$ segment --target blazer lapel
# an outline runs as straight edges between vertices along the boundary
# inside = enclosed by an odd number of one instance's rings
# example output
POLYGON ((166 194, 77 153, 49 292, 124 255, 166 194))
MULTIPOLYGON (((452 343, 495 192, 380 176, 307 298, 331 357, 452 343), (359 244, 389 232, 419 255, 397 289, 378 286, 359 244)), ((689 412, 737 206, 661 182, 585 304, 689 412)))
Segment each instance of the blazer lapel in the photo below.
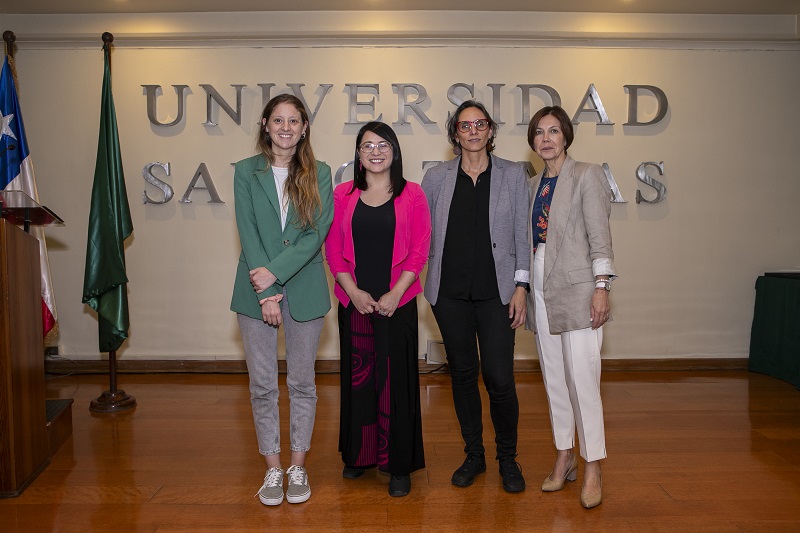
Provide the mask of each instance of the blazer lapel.
POLYGON ((360 198, 361 190, 356 188, 352 193, 346 196, 347 200, 342 218, 343 223, 346 223, 347 228, 346 235, 343 244, 343 258, 348 262, 355 265, 354 242, 352 235, 352 221, 355 209, 360 198))
POLYGON ((436 219, 441 222, 437 227, 436 243, 442 243, 439 247, 443 249, 450 209, 458 174, 458 167, 460 163, 460 157, 450 161, 445 171, 444 181, 440 193, 441 201, 437 201, 437 208, 436 219))
POLYGON ((491 171, 490 184, 489 213, 489 221, 490 235, 494 235, 494 223, 500 196, 501 189, 506 186, 506 181, 504 177, 504 166, 498 159, 490 154, 492 167, 491 171))
POLYGON ((257 168, 255 172, 257 180, 263 189, 279 220, 281 208, 277 193, 274 177, 271 166, 267 164, 264 158, 264 168, 257 168))
POLYGON ((561 169, 553 195, 547 231, 547 251, 545 257, 545 269, 544 278, 547 279, 554 265, 564 237, 569 219, 575 182, 573 173, 574 161, 568 156, 561 169))

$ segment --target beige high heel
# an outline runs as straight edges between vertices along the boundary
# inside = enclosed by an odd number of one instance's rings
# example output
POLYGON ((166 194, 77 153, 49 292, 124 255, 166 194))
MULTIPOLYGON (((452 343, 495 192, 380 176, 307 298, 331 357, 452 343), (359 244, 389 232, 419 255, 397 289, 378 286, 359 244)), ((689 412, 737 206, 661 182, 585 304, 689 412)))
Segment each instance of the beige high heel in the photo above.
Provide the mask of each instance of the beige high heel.
POLYGON ((558 491, 562 489, 566 481, 575 481, 577 478, 577 469, 578 465, 577 454, 573 454, 573 458, 572 462, 563 478, 559 480, 551 480, 549 475, 544 481, 541 488, 542 492, 551 492, 558 491))
POLYGON ((590 509, 595 507, 599 505, 602 501, 602 472, 600 475, 600 484, 599 488, 595 491, 589 492, 585 490, 585 487, 582 488, 580 500, 581 505, 586 509, 590 509))

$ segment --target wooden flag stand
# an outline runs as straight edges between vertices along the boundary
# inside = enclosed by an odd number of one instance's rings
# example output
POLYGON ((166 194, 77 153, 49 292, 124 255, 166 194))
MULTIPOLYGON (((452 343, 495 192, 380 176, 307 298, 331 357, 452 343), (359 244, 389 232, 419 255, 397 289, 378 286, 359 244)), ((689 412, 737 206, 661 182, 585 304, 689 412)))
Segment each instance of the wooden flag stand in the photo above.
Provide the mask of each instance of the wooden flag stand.
POLYGON ((124 411, 135 408, 137 404, 134 397, 125 393, 125 390, 117 389, 116 368, 116 351, 114 350, 109 352, 109 390, 104 391, 101 395, 90 403, 90 411, 96 413, 111 413, 124 411))

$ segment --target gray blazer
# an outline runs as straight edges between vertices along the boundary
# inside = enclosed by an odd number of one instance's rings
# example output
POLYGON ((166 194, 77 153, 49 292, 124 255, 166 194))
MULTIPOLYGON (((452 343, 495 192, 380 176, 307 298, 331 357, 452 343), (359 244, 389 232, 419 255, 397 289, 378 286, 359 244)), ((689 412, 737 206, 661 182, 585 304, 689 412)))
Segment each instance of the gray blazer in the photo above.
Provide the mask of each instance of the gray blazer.
MULTIPOLYGON (((551 335, 591 327, 590 312, 591 299, 595 288, 595 276, 602 275, 616 276, 614 265, 609 221, 612 193, 602 168, 596 164, 577 162, 568 156, 560 172, 551 203, 547 233, 544 273, 544 294, 551 335)), ((531 228, 533 201, 543 175, 542 171, 530 181, 529 234, 532 240, 531 228)), ((534 295, 532 291, 528 296, 526 329, 535 331, 534 295)))
MULTIPOLYGON (((527 178, 524 165, 490 155, 492 164, 489 207, 489 226, 499 294, 503 304, 508 304, 515 290, 515 271, 521 270, 528 273, 530 265, 530 241, 527 235, 528 221, 528 207, 527 178)), ((442 257, 451 203, 455 187, 461 157, 439 164, 426 172, 421 184, 427 198, 431 214, 432 229, 429 262, 424 294, 431 305, 436 305, 440 286, 442 257)))

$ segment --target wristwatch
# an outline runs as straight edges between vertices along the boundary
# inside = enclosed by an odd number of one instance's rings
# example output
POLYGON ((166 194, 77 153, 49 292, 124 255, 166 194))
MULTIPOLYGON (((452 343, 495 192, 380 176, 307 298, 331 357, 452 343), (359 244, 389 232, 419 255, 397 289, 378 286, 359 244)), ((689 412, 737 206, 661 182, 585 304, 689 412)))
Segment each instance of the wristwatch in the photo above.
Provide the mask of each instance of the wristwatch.
POLYGON ((608 292, 609 291, 610 291, 611 286, 611 282, 608 280, 598 280, 594 283, 596 284, 595 288, 598 289, 603 289, 608 292))
POLYGON ((515 286, 518 287, 523 287, 526 291, 526 292, 530 293, 530 284, 526 282, 515 282, 515 286))

